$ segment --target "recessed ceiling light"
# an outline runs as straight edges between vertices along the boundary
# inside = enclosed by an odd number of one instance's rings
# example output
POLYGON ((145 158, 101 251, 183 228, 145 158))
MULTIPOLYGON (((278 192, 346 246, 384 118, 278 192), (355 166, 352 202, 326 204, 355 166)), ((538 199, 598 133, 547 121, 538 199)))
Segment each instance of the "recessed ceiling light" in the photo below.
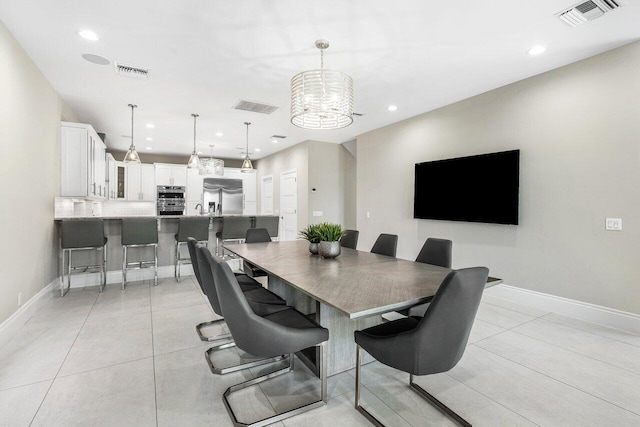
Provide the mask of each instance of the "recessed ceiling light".
POLYGON ((78 35, 83 38, 87 40, 94 41, 98 41, 99 39, 98 35, 94 32, 90 30, 80 30, 82 31, 78 31, 78 35))
POLYGON ((387 107, 388 111, 395 111, 397 110, 397 106, 393 105, 391 105, 387 107))
POLYGON ((541 45, 536 45, 529 49, 526 53, 531 56, 538 55, 546 51, 546 47, 545 47, 541 45))
POLYGON ((279 141, 277 139, 273 139, 272 142, 272 143, 277 144, 279 141))
POLYGON ((152 147, 146 147, 147 150, 152 150, 152 147))
POLYGON ((147 123, 146 126, 148 128, 155 128, 155 125, 151 123, 147 123))
POLYGON ((253 151, 260 152, 261 151, 260 148, 255 148, 255 150, 253 151))
POLYGON ((223 135, 223 133, 221 132, 217 132, 215 135, 215 136, 220 137, 224 136, 223 135))
POLYGON ((147 136, 146 141, 153 141, 153 138, 149 137, 148 138, 147 136))
POLYGON ((89 62, 99 65, 107 65, 111 62, 107 59, 98 55, 90 54, 81 54, 82 58, 89 62))
POLYGON ((204 153, 200 151, 197 152, 198 155, 202 155, 204 153))

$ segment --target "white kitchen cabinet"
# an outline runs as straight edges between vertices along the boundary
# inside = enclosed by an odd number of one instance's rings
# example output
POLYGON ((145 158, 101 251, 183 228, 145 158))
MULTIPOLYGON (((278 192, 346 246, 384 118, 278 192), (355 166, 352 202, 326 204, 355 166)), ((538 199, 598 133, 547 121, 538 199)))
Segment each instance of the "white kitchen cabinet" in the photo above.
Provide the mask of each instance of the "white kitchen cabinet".
POLYGON ((166 164, 155 163, 155 181, 157 186, 187 186, 187 167, 182 165, 166 164))
POLYGON ((187 172, 186 197, 187 201, 196 201, 194 202, 202 201, 203 189, 203 176, 199 174, 199 169, 189 169, 188 167, 187 172))
POLYGON ((146 164, 127 163, 126 166, 126 199, 129 201, 154 201, 156 197, 155 172, 154 165, 146 164))
POLYGON ((239 172, 242 176, 243 184, 243 215, 257 215, 257 180, 256 173, 245 173, 239 172))
POLYGON ((91 125, 78 123, 61 122, 61 197, 79 197, 97 199, 103 199, 107 197, 106 178, 106 147, 91 125))
POLYGON ((107 176, 108 200, 126 200, 126 164, 123 162, 116 161, 112 154, 108 153, 107 156, 107 176))

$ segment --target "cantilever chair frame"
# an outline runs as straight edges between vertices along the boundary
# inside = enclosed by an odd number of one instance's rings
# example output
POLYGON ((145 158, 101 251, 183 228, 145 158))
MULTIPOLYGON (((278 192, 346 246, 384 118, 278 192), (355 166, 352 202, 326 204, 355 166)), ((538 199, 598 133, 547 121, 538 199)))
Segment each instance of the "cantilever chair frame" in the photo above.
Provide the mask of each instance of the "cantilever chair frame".
MULTIPOLYGON (((409 384, 410 388, 444 414, 459 424, 464 427, 472 427, 472 425, 452 410, 447 406, 414 382, 414 375, 410 373, 409 384)), ((355 395, 355 409, 359 412, 376 427, 385 427, 383 423, 381 422, 359 404, 360 396, 361 357, 361 349, 360 345, 356 344, 356 376, 355 380, 356 384, 355 395)))
POLYGON ((287 373, 293 372, 294 366, 294 354, 288 355, 288 366, 281 369, 230 387, 223 393, 223 401, 235 427, 263 427, 292 417, 303 413, 326 405, 327 397, 327 340, 315 346, 321 348, 321 367, 320 371, 321 389, 321 394, 320 399, 282 413, 247 424, 239 422, 229 402, 229 396, 233 393, 251 386, 258 384, 287 373))

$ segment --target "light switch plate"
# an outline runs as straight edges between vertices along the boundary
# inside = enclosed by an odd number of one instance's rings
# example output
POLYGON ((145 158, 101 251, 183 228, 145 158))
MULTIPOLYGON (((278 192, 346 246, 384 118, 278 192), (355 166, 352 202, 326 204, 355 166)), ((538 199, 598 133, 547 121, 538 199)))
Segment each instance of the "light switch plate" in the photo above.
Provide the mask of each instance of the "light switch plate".
POLYGON ((316 217, 322 217, 323 215, 323 211, 313 211, 313 216, 316 217))
POLYGON ((620 218, 606 218, 606 220, 605 229, 611 231, 621 231, 622 229, 622 219, 620 218))

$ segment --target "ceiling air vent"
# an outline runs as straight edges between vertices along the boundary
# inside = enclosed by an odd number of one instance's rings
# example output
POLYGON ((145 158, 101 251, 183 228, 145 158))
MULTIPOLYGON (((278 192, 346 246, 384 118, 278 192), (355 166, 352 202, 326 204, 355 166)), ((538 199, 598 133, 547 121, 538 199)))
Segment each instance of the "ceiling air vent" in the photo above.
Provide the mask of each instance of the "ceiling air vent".
POLYGON ((240 100, 231 108, 235 109, 242 110, 264 114, 270 114, 279 108, 277 107, 260 103, 249 101, 244 100, 240 100))
POLYGON ((606 13, 611 11, 619 7, 623 4, 620 0, 589 0, 577 4, 555 15, 569 26, 575 27, 588 21, 591 21, 600 17, 606 13))
POLYGON ((114 62, 116 74, 128 77, 136 78, 141 79, 148 79, 149 68, 127 65, 121 63, 114 62))

